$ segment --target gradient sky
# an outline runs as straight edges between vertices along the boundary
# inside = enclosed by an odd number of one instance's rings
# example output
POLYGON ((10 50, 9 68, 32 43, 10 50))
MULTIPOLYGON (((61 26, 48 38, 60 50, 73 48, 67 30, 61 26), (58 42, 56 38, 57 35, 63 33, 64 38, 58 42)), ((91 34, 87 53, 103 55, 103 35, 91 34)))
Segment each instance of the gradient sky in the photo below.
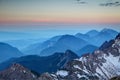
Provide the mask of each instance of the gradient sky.
MULTIPOLYGON (((78 0, 0 0, 0 21, 1 23, 6 22, 24 22, 51 22, 71 23, 120 23, 120 6, 107 7, 99 6, 99 4, 104 2, 107 1, 112 1, 110 0, 82 0, 88 3, 84 4, 80 4, 76 1, 78 0)), ((112 0, 114 1, 116 0, 112 0)))
POLYGON ((109 2, 110 1, 114 2, 115 1, 120 1, 118 0, 80 0, 83 2, 87 2, 84 4, 79 3, 77 0, 0 0, 0 30, 7 31, 22 31, 24 32, 28 30, 30 32, 40 32, 41 30, 41 34, 45 34, 44 35, 48 34, 47 36, 52 36, 52 34, 53 34, 58 33, 56 34, 63 33, 71 33, 71 34, 76 32, 76 33, 80 31, 84 33, 91 29, 95 29, 100 30, 107 27, 107 28, 111 28, 116 30, 119 31, 120 29, 120 24, 119 26, 120 20, 120 6, 100 6, 101 3, 109 2), (53 33, 52 33, 53 31, 57 31, 53 33), (51 33, 51 35, 50 35, 49 33, 51 33), (46 31, 47 33, 45 33, 46 31), (86 25, 83 25, 84 24, 86 25), (106 24, 108 25, 105 25, 106 24))

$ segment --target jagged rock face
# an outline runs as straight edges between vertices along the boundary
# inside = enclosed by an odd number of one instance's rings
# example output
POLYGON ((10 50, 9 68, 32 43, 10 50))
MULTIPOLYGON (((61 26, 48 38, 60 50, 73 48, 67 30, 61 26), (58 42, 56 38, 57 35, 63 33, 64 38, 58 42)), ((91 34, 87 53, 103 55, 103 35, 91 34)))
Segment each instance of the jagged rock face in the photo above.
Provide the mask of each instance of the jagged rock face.
POLYGON ((37 78, 34 74, 30 73, 32 72, 22 66, 16 63, 14 64, 9 68, 1 72, 0 73, 0 80, 36 80, 37 78))
POLYGON ((45 73, 41 75, 38 79, 39 80, 57 80, 56 76, 52 74, 52 75, 48 73, 45 73))
POLYGON ((67 65, 65 65, 63 69, 65 71, 63 72, 60 73, 62 74, 57 74, 57 73, 62 70, 60 70, 56 73, 57 77, 61 80, 61 79, 66 80, 108 80, 113 77, 116 76, 120 75, 120 33, 115 39, 108 42, 102 45, 100 50, 97 50, 95 51, 91 54, 86 54, 81 57, 82 58, 76 59, 75 59, 67 63, 67 65), (68 74, 64 74, 64 72, 65 72, 68 74), (105 48, 102 48, 103 47, 105 48))

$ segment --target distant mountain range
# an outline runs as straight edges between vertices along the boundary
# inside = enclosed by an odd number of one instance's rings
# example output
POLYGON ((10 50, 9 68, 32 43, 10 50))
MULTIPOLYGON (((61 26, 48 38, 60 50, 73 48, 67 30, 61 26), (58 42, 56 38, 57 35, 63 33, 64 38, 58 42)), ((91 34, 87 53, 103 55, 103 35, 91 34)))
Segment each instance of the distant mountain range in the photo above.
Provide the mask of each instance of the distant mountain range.
POLYGON ((23 49, 32 44, 38 43, 36 44, 41 43, 47 39, 43 38, 40 38, 42 39, 23 39, 13 40, 9 40, 3 41, 3 42, 11 45, 18 48, 18 49, 22 51, 22 49, 23 49))
POLYGON ((54 53, 54 54, 50 56, 42 57, 36 55, 22 56, 24 57, 14 58, 10 59, 0 64, 0 70, 2 70, 8 67, 14 63, 18 63, 28 68, 29 69, 34 71, 38 73, 51 72, 49 73, 55 72, 59 69, 63 67, 65 64, 66 66, 66 63, 76 58, 78 58, 78 56, 76 54, 69 50, 68 50, 64 53, 54 53))
POLYGON ((57 36, 50 38, 50 39, 45 41, 42 43, 39 42, 39 43, 32 44, 24 49, 22 52, 29 55, 30 54, 40 54, 40 52, 44 49, 49 47, 56 43, 57 41, 61 36, 57 36))
POLYGON ((21 32, 16 32, 4 31, 0 31, 0 41, 4 41, 14 39, 12 40, 19 39, 23 39, 28 37, 29 35, 30 37, 30 34, 21 32))
POLYGON ((118 33, 117 31, 110 29, 104 28, 106 29, 104 29, 99 32, 95 30, 92 30, 88 32, 85 34, 77 33, 75 36, 84 40, 88 42, 88 43, 98 47, 102 45, 103 43, 103 42, 111 40, 109 39, 114 39, 115 37, 118 33))
MULTIPOLYGON (((114 80, 118 79, 119 80, 120 72, 120 32, 115 38, 105 42, 96 50, 92 53, 84 54, 79 58, 78 57, 76 54, 69 50, 68 50, 64 53, 56 53, 53 55, 45 57, 41 57, 41 58, 38 56, 34 57, 28 56, 18 58, 9 60, 1 64, 0 63, 0 68, 7 68, 6 70, 0 72, 0 79, 5 80, 11 80, 15 79, 22 80, 110 80, 114 80), (43 69, 45 69, 49 68, 50 70, 55 69, 55 65, 59 66, 60 69, 53 73, 49 73, 37 74, 33 69, 29 68, 28 67, 28 66, 32 66, 35 67, 36 70, 40 64, 41 67, 45 66, 44 67, 43 69), (10 67, 8 68, 9 65, 10 63, 12 66, 10 67), (14 64, 12 65, 12 63, 16 63, 14 64), (24 65, 24 67, 22 66, 20 65, 24 65), (29 64, 31 63, 32 65, 29 64), (38 57, 40 58, 37 58, 38 57), (37 62, 38 61, 40 62, 37 62), (38 65, 35 65, 36 64, 38 65)), ((51 70, 50 72, 52 72, 51 70)))
POLYGON ((7 60, 13 57, 19 57, 23 55, 23 53, 22 53, 16 48, 11 46, 11 45, 1 42, 0 43, 0 62, 7 60))
POLYGON ((26 54, 37 54, 41 56, 46 56, 51 55, 56 52, 63 52, 67 50, 68 49, 69 49, 75 52, 80 56, 81 56, 81 54, 85 53, 92 52, 99 47, 106 41, 109 41, 111 39, 115 38, 115 37, 118 33, 117 31, 110 29, 106 29, 106 28, 104 29, 99 32, 95 30, 92 30, 86 33, 87 34, 78 33, 75 35, 59 35, 52 38, 42 43, 39 43, 33 44, 24 49, 22 52, 26 54), (84 49, 86 48, 90 50, 85 51, 84 49))
POLYGON ((44 38, 42 37, 38 38, 34 35, 36 34, 24 32, 17 32, 13 31, 15 32, 9 31, 0 31, 0 42, 2 42, 12 45, 13 47, 17 47, 20 51, 21 50, 26 47, 32 44, 39 43, 40 43, 48 39, 49 38, 44 38))
POLYGON ((91 53, 98 49, 99 48, 93 45, 86 45, 86 46, 78 50, 76 53, 80 56, 87 53, 91 53))
POLYGON ((68 49, 69 49, 75 52, 77 50, 87 45, 88 43, 85 41, 81 39, 71 35, 65 35, 61 36, 61 37, 55 44, 51 45, 50 45, 46 48, 41 51, 40 54, 42 56, 50 55, 56 52, 63 52, 68 49))
MULTIPOLYGON (((35 41, 33 40, 27 41, 27 40, 9 41, 6 43, 2 42, 0 44, 0 51, 1 55, 0 58, 0 62, 1 62, 13 57, 18 57, 24 55, 21 53, 24 53, 26 55, 36 55, 36 54, 40 56, 48 56, 53 54, 57 52, 59 53, 63 53, 67 50, 71 50, 77 54, 79 56, 83 55, 84 54, 92 52, 97 49, 98 49, 99 46, 106 41, 107 41, 114 38, 117 34, 118 32, 115 31, 111 29, 104 29, 99 32, 95 30, 92 30, 88 32, 85 34, 78 33, 75 35, 60 35, 53 37, 48 40, 47 40, 42 43, 38 41, 40 40, 36 41, 39 43, 32 44, 35 41), (17 47, 17 43, 19 46, 20 44, 22 48, 23 47, 28 43, 33 45, 26 47, 23 51, 21 51, 16 48, 12 46, 11 45, 16 45, 17 47), (8 44, 6 44, 8 43, 12 44, 10 45, 8 44)), ((8 34, 7 32, 6 34, 8 34)), ((18 34, 20 34, 19 32, 18 34)), ((5 35, 5 32, 4 33, 5 35)))

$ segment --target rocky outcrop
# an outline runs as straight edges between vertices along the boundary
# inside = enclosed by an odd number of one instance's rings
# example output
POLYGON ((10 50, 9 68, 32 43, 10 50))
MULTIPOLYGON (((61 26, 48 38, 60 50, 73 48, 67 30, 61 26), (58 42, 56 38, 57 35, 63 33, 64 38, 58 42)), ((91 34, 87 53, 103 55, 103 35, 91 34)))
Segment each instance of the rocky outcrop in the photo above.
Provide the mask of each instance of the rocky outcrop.
POLYGON ((52 75, 48 73, 45 73, 41 75, 38 79, 39 80, 56 80, 54 79, 55 77, 56 76, 52 77, 52 75))
POLYGON ((0 80, 36 80, 37 79, 37 75, 36 77, 32 72, 31 74, 31 71, 26 68, 25 68, 22 66, 16 63, 14 64, 9 68, 1 72, 0 73, 0 80))

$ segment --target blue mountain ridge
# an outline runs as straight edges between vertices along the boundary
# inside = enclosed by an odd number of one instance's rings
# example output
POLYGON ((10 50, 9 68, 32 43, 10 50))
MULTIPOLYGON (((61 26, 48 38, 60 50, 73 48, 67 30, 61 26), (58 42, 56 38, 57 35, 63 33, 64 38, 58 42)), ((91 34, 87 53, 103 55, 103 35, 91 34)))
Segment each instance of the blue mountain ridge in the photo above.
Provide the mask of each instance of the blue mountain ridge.
MULTIPOLYGON (((47 56, 52 54, 56 52, 63 52, 68 49, 73 50, 71 51, 78 52, 81 48, 82 50, 85 46, 89 45, 93 45, 90 47, 97 46, 95 47, 100 47, 105 41, 109 41, 111 39, 115 38, 115 37, 118 33, 117 31, 110 29, 104 28, 106 29, 104 29, 100 31, 92 30, 87 32, 86 34, 78 33, 75 35, 59 35, 47 40, 42 43, 38 43, 31 45, 31 47, 29 46, 25 49, 22 51, 26 54, 37 54, 41 56, 47 56)), ((80 55, 83 53, 81 52, 79 53, 77 54, 80 55)), ((92 49, 91 49, 90 52, 94 50, 92 49)))

